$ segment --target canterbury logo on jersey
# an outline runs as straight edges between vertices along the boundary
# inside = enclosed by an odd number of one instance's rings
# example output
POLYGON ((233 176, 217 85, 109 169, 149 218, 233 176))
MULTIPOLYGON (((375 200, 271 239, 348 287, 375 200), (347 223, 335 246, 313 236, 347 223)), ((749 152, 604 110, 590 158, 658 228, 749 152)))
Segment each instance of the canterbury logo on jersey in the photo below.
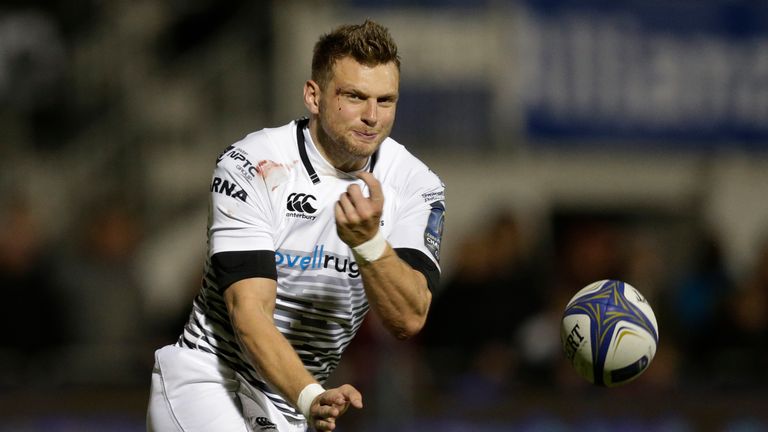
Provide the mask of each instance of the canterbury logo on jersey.
POLYGON ((255 418, 249 419, 251 424, 252 429, 258 427, 260 431, 272 430, 277 430, 277 426, 266 417, 257 417, 255 418))
POLYGON ((302 193, 291 193, 287 198, 286 207, 289 212, 294 212, 286 214, 289 217, 297 217, 312 220, 316 219, 316 216, 309 216, 318 210, 313 206, 313 202, 317 200, 313 195, 302 193))

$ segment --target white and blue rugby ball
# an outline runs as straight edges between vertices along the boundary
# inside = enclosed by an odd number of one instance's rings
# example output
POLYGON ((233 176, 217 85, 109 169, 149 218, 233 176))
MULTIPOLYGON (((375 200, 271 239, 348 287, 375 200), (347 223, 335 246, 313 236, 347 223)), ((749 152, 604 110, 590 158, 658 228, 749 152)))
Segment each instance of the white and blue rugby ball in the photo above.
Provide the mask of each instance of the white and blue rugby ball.
POLYGON ((617 280, 602 280, 588 285, 576 293, 566 306, 562 319, 561 340, 565 355, 579 374, 591 383, 601 386, 614 387, 630 382, 643 373, 649 366, 655 355, 658 342, 658 325, 653 310, 642 294, 630 284, 617 280))

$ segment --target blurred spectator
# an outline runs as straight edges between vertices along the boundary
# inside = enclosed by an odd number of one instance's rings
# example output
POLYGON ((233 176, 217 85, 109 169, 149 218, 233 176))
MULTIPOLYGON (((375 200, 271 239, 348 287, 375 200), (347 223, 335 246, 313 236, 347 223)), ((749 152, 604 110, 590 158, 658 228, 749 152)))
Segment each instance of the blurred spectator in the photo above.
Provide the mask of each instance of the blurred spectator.
POLYGON ((562 213, 556 215, 553 222, 554 266, 556 277, 556 290, 563 290, 572 295, 581 288, 593 282, 604 279, 621 279, 626 266, 626 252, 623 246, 626 232, 621 227, 621 217, 609 214, 580 214, 562 213))
POLYGON ((693 382, 706 382, 714 368, 718 367, 714 360, 720 345, 711 343, 712 337, 723 323, 724 303, 733 288, 733 283, 724 262, 722 246, 713 233, 703 232, 698 235, 698 242, 692 245, 693 263, 692 268, 685 275, 671 299, 672 303, 668 309, 671 316, 675 316, 676 320, 669 320, 669 333, 682 350, 683 360, 688 366, 682 371, 686 378, 693 382))
POLYGON ((454 273, 434 300, 423 336, 424 342, 434 357, 433 365, 444 384, 453 387, 448 390, 472 405, 482 404, 503 394, 515 374, 516 354, 513 346, 516 332, 521 324, 544 304, 543 281, 537 276, 530 252, 522 238, 521 227, 513 215, 506 211, 500 211, 488 224, 464 239, 460 247, 459 261, 454 264, 454 273))
POLYGON ((0 126, 0 139, 6 143, 17 144, 29 142, 44 145, 61 145, 62 138, 61 134, 50 134, 52 129, 61 132, 66 125, 66 119, 70 118, 66 109, 65 87, 66 63, 67 59, 64 42, 58 30, 53 17, 43 11, 35 9, 22 9, 18 10, 0 10, 0 126))
POLYGON ((26 10, 0 14, 0 102, 23 112, 31 112, 50 101, 50 92, 55 90, 63 73, 65 55, 63 43, 54 23, 50 16, 38 10, 26 10))
POLYGON ((728 300, 724 325, 718 327, 712 335, 705 334, 701 336, 708 336, 706 342, 714 346, 713 351, 719 353, 714 360, 718 367, 719 383, 726 387, 748 388, 759 389, 768 384, 768 374, 765 367, 768 362, 768 240, 762 246, 754 262, 753 270, 739 289, 732 294, 728 300))
POLYGON ((150 356, 144 326, 147 321, 143 314, 143 306, 134 265, 135 251, 141 235, 139 220, 134 212, 121 203, 108 201, 98 203, 88 209, 81 220, 82 226, 78 241, 73 250, 60 260, 57 277, 65 303, 61 305, 65 316, 66 348, 56 363, 60 368, 60 378, 65 384, 130 383, 147 372, 140 369, 141 356, 150 356))
MULTIPOLYGON (((516 335, 516 349, 520 357, 519 374, 518 380, 530 386, 537 386, 543 388, 550 388, 554 385, 563 384, 561 368, 570 366, 565 360, 560 339, 560 328, 563 311, 571 295, 564 290, 550 291, 545 304, 524 322, 520 327, 516 335)), ((569 369, 567 377, 574 381, 581 380, 569 369)))
POLYGON ((51 281, 51 263, 49 257, 49 245, 29 204, 24 200, 17 197, 11 197, 0 205, 0 224, 3 228, 0 232, 0 285, 3 301, 3 312, 0 316, 0 327, 6 330, 0 341, 0 385, 13 385, 28 384, 37 374, 27 374, 27 367, 33 368, 41 356, 60 342, 58 311, 51 281))

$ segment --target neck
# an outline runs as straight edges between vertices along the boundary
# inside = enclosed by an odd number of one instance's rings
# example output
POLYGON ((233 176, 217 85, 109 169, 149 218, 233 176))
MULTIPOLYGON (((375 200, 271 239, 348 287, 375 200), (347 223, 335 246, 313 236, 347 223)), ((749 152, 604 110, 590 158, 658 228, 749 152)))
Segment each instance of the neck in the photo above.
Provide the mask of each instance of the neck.
POLYGON ((361 157, 351 154, 343 149, 342 145, 334 141, 322 128, 316 118, 311 118, 309 125, 309 132, 316 147, 323 157, 335 168, 344 172, 351 172, 361 170, 367 163, 369 157, 361 157))

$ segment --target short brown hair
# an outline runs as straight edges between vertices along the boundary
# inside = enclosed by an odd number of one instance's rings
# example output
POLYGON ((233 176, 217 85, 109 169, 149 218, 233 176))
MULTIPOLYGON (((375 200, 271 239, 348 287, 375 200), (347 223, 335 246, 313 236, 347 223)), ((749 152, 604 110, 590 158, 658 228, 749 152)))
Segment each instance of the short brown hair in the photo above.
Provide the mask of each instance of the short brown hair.
POLYGON ((367 18, 363 24, 357 25, 342 25, 331 32, 320 37, 315 45, 312 62, 312 79, 322 87, 327 83, 330 78, 335 62, 345 57, 351 57, 359 63, 369 66, 373 66, 393 62, 400 70, 400 60, 397 47, 387 28, 367 18))

